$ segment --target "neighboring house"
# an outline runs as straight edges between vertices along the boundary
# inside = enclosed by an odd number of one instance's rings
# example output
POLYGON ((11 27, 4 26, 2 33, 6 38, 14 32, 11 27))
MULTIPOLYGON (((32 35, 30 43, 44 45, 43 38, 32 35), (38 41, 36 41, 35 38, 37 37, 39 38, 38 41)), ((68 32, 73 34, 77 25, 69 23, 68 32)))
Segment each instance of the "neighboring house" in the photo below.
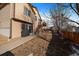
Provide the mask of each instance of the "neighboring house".
POLYGON ((39 18, 36 12, 37 10, 36 11, 32 8, 34 8, 31 4, 27 3, 9 3, 11 4, 0 3, 0 34, 9 37, 7 38, 12 38, 23 37, 27 36, 31 34, 32 34, 35 29, 33 28, 35 28, 34 25, 36 20, 39 20, 39 18))
POLYGON ((79 32, 79 27, 76 27, 75 30, 77 32, 79 32))
POLYGON ((43 31, 41 32, 48 30, 49 29, 46 22, 44 21, 42 21, 41 24, 40 31, 43 31))

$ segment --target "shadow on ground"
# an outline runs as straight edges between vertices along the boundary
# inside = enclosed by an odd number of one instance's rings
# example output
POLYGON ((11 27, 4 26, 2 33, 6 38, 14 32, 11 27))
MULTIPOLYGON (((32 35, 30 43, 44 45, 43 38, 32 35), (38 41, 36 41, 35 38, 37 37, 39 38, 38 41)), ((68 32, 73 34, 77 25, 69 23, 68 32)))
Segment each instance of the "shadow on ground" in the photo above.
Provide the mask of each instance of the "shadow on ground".
POLYGON ((9 51, 6 52, 0 55, 1 56, 14 56, 14 54, 9 51))
POLYGON ((72 54, 72 50, 70 41, 67 39, 63 39, 60 37, 62 36, 56 33, 55 32, 52 36, 51 42, 50 40, 46 53, 46 56, 70 56, 68 55, 72 54))

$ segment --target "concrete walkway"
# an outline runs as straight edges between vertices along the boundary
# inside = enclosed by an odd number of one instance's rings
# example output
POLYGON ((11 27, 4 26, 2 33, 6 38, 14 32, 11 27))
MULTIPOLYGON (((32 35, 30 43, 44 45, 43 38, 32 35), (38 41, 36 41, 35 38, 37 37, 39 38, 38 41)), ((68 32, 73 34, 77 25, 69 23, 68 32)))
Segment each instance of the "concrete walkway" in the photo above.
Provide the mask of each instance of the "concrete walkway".
POLYGON ((2 54, 15 48, 26 42, 27 42, 37 36, 32 35, 34 36, 29 36, 22 38, 18 38, 12 39, 4 44, 2 45, 0 45, 0 54, 2 54))

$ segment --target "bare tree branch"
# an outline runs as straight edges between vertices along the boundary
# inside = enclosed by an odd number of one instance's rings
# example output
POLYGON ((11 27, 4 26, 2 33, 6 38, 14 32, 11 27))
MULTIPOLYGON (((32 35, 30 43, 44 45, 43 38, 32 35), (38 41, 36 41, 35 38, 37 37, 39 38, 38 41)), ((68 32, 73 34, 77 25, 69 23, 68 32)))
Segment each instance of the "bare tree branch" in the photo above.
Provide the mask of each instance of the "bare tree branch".
POLYGON ((75 21, 69 19, 69 21, 73 22, 79 25, 79 23, 75 21))
POLYGON ((70 6, 75 12, 79 17, 79 13, 72 7, 72 4, 70 4, 70 6))

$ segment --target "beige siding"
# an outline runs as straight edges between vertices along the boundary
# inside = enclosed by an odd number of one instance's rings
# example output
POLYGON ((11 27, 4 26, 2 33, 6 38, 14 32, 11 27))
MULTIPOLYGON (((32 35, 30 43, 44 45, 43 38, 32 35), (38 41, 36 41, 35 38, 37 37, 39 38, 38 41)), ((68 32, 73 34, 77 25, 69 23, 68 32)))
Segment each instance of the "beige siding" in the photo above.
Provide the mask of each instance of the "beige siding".
MULTIPOLYGON (((27 22, 32 23, 32 22, 34 18, 34 14, 29 5, 24 3, 16 3, 15 6, 15 18, 16 18, 23 21, 27 22), (29 10, 31 11, 31 16, 28 16, 24 15, 24 7, 25 7, 29 10)), ((20 22, 12 21, 12 38, 22 37, 21 36, 21 23, 20 22)), ((14 10, 13 9, 13 11, 14 11, 14 10)), ((11 15, 12 15, 12 14, 11 13, 11 15)))
POLYGON ((22 37, 21 36, 21 23, 19 22, 15 22, 17 21, 12 20, 12 38, 22 37))
POLYGON ((10 5, 7 5, 7 6, 0 10, 0 34, 4 35, 8 37, 10 36, 10 5))
POLYGON ((23 12, 23 8, 24 4, 15 4, 15 18, 17 18, 23 20, 24 20, 23 12))
MULTIPOLYGON (((20 3, 16 3, 15 6, 15 18, 28 22, 32 23, 32 21, 31 17, 24 15, 24 7, 25 7, 32 12, 31 13, 33 12, 31 10, 31 9, 28 4, 20 3)), ((33 16, 34 15, 32 15, 32 16, 33 16)))
POLYGON ((33 9, 35 12, 36 20, 34 20, 34 24, 33 28, 34 32, 35 32, 39 24, 40 20, 39 21, 40 17, 39 14, 36 8, 33 8, 33 9))
POLYGON ((14 3, 13 3, 11 4, 10 5, 10 18, 14 18, 14 3))
MULTIPOLYGON (((10 32, 11 32, 10 29, 11 22, 10 24, 11 19, 12 21, 12 31, 11 35, 12 33, 12 38, 22 37, 21 36, 21 23, 13 20, 12 19, 12 17, 13 19, 15 14, 15 19, 16 18, 20 20, 22 20, 26 22, 33 23, 34 25, 35 20, 35 16, 32 10, 31 10, 31 6, 30 8, 29 4, 25 3, 16 3, 14 4, 16 5, 12 4, 9 4, 5 6, 1 11, 0 9, 0 34, 4 35, 8 37, 10 36, 10 32), (24 15, 24 7, 25 7, 29 10, 31 11, 31 15, 32 16, 28 16, 24 15), (15 6, 15 8, 13 7, 15 6), (14 12, 15 12, 16 13, 14 13, 14 12)), ((33 27, 34 27, 34 26, 33 25, 33 27)))

